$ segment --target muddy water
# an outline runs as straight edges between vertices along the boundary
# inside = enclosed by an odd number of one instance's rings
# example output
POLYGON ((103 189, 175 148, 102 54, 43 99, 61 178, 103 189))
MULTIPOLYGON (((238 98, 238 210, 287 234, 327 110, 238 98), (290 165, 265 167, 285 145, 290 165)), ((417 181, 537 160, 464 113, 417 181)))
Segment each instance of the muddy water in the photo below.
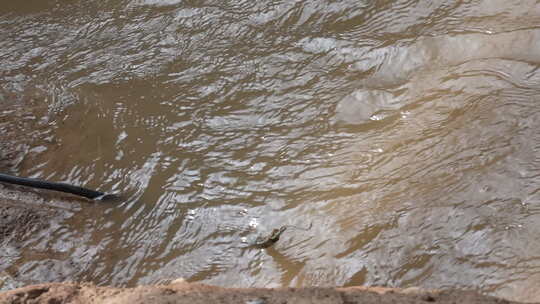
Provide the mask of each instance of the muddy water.
POLYGON ((178 278, 226 286, 287 286, 380 285, 397 287, 464 288, 519 300, 540 300, 540 231, 540 5, 533 1, 504 0, 464 1, 223 1, 139 0, 109 1, 15 1, 0 8, 0 99, 3 104, 0 128, 18 131, 20 156, 9 169, 10 173, 69 182, 123 194, 125 200, 116 204, 73 203, 61 205, 73 214, 10 249, 10 258, 4 258, 0 267, 26 283, 71 280, 128 286, 178 278), (259 251, 248 246, 255 238, 283 225, 310 226, 310 231, 288 229, 275 247, 259 251))

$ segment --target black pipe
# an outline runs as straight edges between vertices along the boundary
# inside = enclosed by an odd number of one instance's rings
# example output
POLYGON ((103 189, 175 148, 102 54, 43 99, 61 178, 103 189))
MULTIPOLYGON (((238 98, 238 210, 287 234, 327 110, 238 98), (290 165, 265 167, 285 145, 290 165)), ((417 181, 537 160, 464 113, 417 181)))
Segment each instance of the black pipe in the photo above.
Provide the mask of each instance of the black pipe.
POLYGON ((36 188, 45 189, 63 192, 72 194, 84 197, 91 199, 102 199, 111 195, 107 195, 106 193, 85 188, 64 183, 44 181, 39 179, 18 177, 4 174, 0 173, 0 182, 8 183, 36 188))

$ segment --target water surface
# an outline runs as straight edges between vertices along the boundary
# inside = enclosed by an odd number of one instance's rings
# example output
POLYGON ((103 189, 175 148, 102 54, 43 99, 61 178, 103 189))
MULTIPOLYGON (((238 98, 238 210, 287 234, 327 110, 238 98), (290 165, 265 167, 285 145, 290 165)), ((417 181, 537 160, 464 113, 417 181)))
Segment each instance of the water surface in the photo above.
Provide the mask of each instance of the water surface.
POLYGON ((245 287, 382 285, 392 287, 463 288, 519 300, 539 300, 540 266, 540 186, 540 5, 535 1, 484 0, 470 1, 222 1, 142 0, 106 1, 59 0, 14 2, 0 7, 0 101, 5 104, 0 115, 0 128, 20 131, 20 156, 10 173, 78 184, 125 195, 121 204, 73 203, 71 216, 39 234, 24 240, 0 266, 25 283, 70 280, 127 286, 154 283, 179 277, 216 285, 245 287), (286 224, 306 227, 313 223, 311 231, 289 229, 273 249, 261 250, 245 247, 259 235, 286 224))

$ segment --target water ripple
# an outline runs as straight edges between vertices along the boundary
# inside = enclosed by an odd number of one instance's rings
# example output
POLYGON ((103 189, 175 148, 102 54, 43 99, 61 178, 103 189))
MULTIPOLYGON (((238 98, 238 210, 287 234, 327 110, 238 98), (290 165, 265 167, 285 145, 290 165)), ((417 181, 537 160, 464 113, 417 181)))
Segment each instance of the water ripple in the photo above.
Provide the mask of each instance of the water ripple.
POLYGON ((6 106, 0 114, 0 129, 13 146, 3 145, 2 166, 18 174, 65 181, 122 193, 126 200, 118 205, 84 205, 47 232, 47 237, 25 239, 16 264, 22 280, 83 280, 103 284, 132 285, 178 278, 229 286, 376 285, 435 288, 473 288, 514 299, 539 298, 530 287, 538 282, 537 229, 540 168, 537 101, 540 95, 538 5, 535 1, 395 1, 391 2, 333 1, 184 1, 138 0, 89 2, 57 0, 37 5, 13 4, 0 8, 0 99, 6 106), (248 247, 252 240, 286 224, 306 227, 313 223, 311 231, 288 229, 274 247, 262 250, 248 247))

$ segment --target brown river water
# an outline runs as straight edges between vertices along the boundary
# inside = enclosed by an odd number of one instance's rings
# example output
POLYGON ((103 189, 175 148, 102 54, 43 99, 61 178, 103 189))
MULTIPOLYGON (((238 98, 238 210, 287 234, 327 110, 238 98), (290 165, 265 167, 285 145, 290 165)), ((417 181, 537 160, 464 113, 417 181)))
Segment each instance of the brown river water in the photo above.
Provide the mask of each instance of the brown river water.
POLYGON ((382 285, 391 287, 462 288, 514 299, 540 301, 540 175, 540 5, 539 1, 503 0, 288 1, 215 0, 33 0, 4 2, 0 7, 0 128, 17 127, 27 142, 18 146, 22 153, 8 173, 66 182, 124 195, 118 203, 95 203, 80 201, 59 205, 71 214, 18 246, 9 247, 0 264, 26 283, 69 280, 126 286, 156 283, 179 277, 222 286, 245 287, 382 285), (256 238, 284 225, 312 226, 311 230, 288 229, 274 247, 260 250, 249 246, 256 238))

